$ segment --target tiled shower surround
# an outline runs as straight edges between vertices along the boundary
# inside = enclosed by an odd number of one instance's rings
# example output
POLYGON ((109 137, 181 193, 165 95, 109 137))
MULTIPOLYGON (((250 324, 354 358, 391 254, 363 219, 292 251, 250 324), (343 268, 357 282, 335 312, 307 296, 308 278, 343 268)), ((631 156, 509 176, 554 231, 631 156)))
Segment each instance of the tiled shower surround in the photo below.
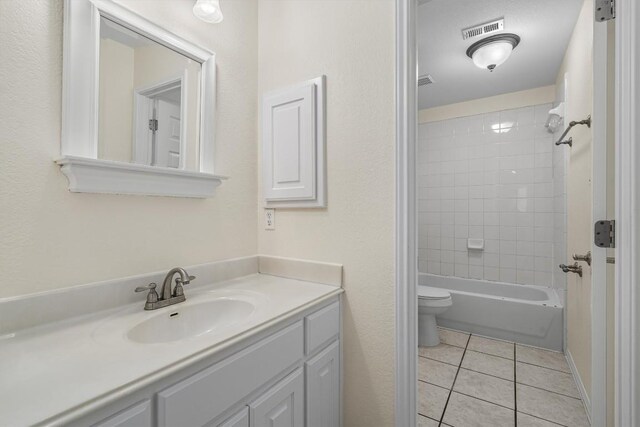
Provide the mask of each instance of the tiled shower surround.
POLYGON ((554 151, 565 147, 555 147, 553 137, 544 126, 551 103, 421 124, 419 130, 418 184, 419 210, 419 270, 423 272, 460 277, 533 285, 552 286, 554 267, 554 242, 556 233, 564 233, 564 224, 553 224, 564 216, 564 204, 558 202, 558 196, 564 196, 564 180, 554 182, 554 173, 564 175, 563 162, 553 162, 554 151), (484 251, 467 249, 467 238, 484 238, 484 251))

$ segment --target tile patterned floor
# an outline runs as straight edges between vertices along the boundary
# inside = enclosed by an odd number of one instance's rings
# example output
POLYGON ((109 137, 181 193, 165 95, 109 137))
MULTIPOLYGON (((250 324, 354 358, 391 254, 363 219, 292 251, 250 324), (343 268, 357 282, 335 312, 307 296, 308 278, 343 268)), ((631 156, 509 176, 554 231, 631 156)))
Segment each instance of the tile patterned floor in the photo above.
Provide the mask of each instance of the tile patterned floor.
POLYGON ((419 382, 418 427, 558 427, 588 427, 589 423, 578 391, 564 356, 559 353, 440 328, 441 344, 435 347, 420 347, 418 372, 419 382))

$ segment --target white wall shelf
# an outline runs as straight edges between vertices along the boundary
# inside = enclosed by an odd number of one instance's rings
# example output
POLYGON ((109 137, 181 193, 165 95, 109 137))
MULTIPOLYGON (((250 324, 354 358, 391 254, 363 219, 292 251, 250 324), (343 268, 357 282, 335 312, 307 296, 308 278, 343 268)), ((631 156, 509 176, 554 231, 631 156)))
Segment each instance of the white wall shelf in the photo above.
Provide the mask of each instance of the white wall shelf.
POLYGON ((71 192, 166 196, 200 198, 212 197, 216 189, 226 177, 198 172, 193 172, 171 168, 165 168, 113 161, 69 156, 55 160, 69 181, 69 188, 71 192))

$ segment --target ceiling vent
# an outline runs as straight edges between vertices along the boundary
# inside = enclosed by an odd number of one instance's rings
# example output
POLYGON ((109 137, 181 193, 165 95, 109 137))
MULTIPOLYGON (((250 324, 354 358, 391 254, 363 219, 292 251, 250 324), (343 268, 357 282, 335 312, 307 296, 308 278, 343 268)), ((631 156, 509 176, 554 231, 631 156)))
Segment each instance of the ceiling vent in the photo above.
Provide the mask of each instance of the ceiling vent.
POLYGON ((431 75, 427 74, 425 75, 419 76, 418 81, 418 87, 423 86, 434 83, 434 81, 431 75))
POLYGON ((462 30, 462 35, 464 40, 500 31, 504 29, 504 17, 499 19, 482 24, 467 28, 462 30))

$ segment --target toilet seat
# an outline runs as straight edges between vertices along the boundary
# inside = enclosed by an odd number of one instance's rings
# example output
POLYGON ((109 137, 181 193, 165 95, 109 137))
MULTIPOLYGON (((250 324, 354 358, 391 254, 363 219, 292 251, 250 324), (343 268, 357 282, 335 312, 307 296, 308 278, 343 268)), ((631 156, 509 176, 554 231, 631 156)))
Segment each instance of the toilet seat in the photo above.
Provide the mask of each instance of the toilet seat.
POLYGON ((442 300, 449 299, 451 296, 449 292, 445 290, 440 288, 436 288, 423 285, 418 285, 418 298, 425 300, 442 300))

